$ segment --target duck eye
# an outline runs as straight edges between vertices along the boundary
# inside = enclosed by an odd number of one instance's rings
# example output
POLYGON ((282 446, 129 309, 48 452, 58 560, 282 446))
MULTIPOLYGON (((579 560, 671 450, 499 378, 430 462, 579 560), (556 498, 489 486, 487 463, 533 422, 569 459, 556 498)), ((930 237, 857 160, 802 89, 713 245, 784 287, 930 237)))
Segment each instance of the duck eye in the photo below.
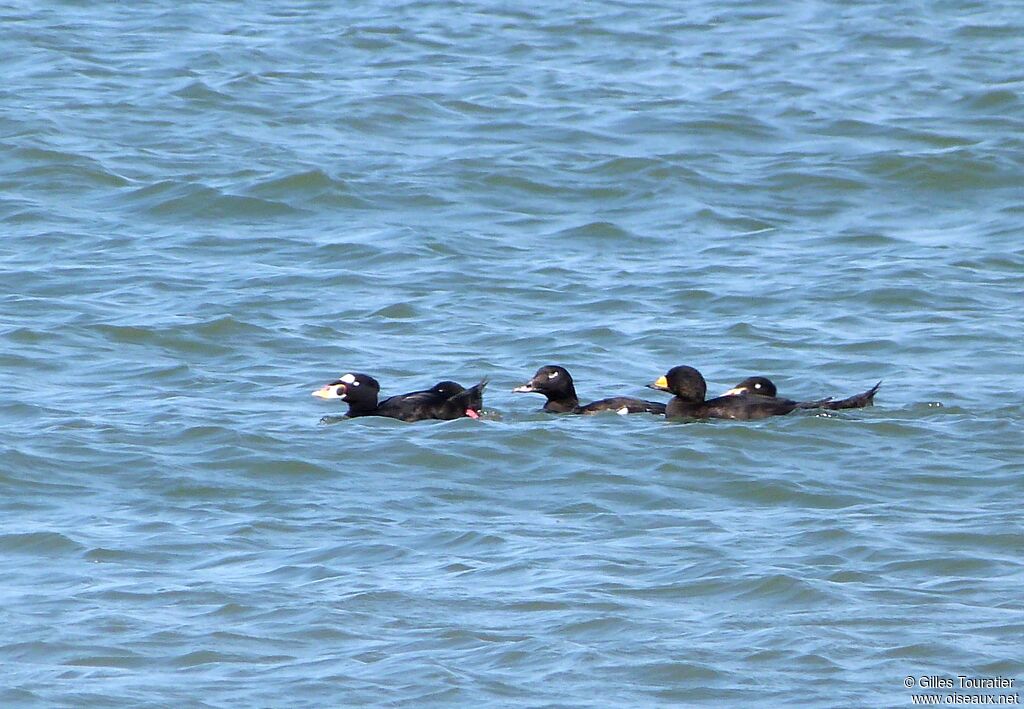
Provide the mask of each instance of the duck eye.
POLYGON ((760 389, 762 388, 762 384, 760 383, 755 383, 754 388, 756 389, 760 389))

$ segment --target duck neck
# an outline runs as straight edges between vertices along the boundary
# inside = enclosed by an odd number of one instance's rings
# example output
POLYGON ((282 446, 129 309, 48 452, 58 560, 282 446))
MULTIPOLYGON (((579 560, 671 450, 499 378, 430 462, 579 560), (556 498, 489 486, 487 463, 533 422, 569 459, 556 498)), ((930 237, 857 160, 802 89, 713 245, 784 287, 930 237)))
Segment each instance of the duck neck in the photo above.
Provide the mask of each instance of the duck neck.
POLYGON ((703 405, 703 401, 697 402, 677 396, 675 396, 667 403, 665 413, 667 417, 692 417, 699 408, 703 405))
POLYGON ((546 393, 547 401, 543 408, 546 411, 557 413, 565 413, 575 411, 579 406, 579 401, 573 384, 569 384, 568 388, 557 393, 546 393))
POLYGON ((377 401, 371 402, 350 402, 347 414, 349 418, 369 415, 373 415, 379 407, 377 401))

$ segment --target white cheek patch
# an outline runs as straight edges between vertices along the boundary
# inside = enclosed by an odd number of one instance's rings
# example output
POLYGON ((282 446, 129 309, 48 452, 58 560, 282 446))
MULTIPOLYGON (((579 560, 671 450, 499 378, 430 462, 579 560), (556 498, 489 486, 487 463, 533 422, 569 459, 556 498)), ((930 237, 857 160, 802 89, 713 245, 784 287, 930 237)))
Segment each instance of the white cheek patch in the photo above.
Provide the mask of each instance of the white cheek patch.
POLYGON ((346 384, 352 384, 356 383, 355 377, 352 373, 347 373, 339 379, 346 384))

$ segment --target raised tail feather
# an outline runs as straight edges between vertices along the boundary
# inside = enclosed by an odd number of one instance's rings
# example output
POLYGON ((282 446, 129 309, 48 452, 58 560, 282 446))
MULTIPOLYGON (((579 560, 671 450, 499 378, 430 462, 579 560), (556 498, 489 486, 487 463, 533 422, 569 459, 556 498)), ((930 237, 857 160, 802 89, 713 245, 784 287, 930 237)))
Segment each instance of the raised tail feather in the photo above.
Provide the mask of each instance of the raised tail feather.
POLYGON ((457 406, 464 410, 471 410, 478 413, 483 409, 483 392, 489 381, 486 377, 477 384, 449 398, 447 403, 457 406))
POLYGON ((829 401, 821 406, 824 408, 832 410, 856 408, 860 408, 873 405, 873 398, 879 389, 882 382, 880 381, 866 392, 836 401, 829 401))

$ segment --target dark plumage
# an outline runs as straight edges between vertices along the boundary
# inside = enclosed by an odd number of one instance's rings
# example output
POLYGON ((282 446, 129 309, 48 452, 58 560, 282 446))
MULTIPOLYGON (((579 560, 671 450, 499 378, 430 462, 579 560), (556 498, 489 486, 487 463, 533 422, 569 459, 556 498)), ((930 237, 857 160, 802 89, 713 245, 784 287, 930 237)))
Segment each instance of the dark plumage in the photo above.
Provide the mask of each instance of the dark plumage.
POLYGON ((672 393, 675 397, 667 403, 666 416, 701 419, 712 418, 747 420, 787 414, 802 406, 797 402, 772 396, 753 395, 739 396, 732 395, 706 400, 706 382, 699 371, 690 366, 678 366, 671 369, 648 387, 672 393))
POLYGON ((795 404, 794 408, 806 409, 811 408, 819 408, 828 403, 830 399, 805 402, 798 402, 783 398, 777 396, 777 389, 772 381, 764 377, 750 377, 735 387, 723 393, 722 397, 731 396, 750 396, 764 398, 764 397, 776 399, 795 404))
POLYGON ((512 390, 516 393, 539 393, 548 398, 542 410, 553 413, 594 414, 606 411, 614 411, 621 414, 634 413, 650 413, 660 415, 665 414, 665 404, 630 397, 614 397, 603 399, 581 406, 570 374, 565 368, 558 366, 545 366, 540 368, 529 382, 512 390))
MULTIPOLYGON (((378 403, 380 384, 367 374, 347 373, 338 379, 312 392, 314 397, 343 400, 350 405, 345 418, 353 418, 363 416, 382 416, 410 422, 428 419, 450 420, 463 417, 479 418, 482 407, 482 396, 487 380, 467 389, 453 381, 441 381, 430 389, 392 396, 378 403)), ((324 421, 328 421, 335 417, 325 417, 324 421)))
POLYGON ((749 377, 731 389, 723 393, 723 396, 728 395, 743 395, 750 394, 775 397, 777 394, 777 389, 774 383, 769 379, 765 377, 749 377))
MULTIPOLYGON (((873 405, 873 398, 879 389, 882 382, 880 381, 870 389, 862 393, 840 400, 827 399, 811 402, 799 402, 799 408, 822 408, 832 410, 858 408, 873 405)), ((757 395, 775 397, 777 393, 776 387, 772 381, 764 377, 750 377, 726 392, 722 396, 735 395, 757 395)))

